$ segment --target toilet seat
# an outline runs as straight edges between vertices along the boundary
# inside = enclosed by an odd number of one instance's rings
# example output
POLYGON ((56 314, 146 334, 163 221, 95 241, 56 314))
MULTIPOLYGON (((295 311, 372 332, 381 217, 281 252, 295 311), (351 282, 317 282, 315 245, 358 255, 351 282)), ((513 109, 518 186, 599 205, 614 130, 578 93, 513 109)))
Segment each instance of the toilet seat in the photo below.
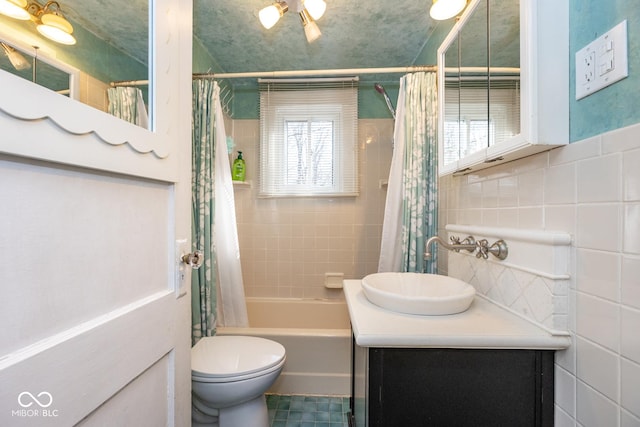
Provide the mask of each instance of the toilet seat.
POLYGON ((201 338, 191 351, 192 379, 203 382, 226 382, 239 381, 267 374, 281 368, 285 360, 285 348, 277 342, 257 337, 241 336, 215 336, 201 338))

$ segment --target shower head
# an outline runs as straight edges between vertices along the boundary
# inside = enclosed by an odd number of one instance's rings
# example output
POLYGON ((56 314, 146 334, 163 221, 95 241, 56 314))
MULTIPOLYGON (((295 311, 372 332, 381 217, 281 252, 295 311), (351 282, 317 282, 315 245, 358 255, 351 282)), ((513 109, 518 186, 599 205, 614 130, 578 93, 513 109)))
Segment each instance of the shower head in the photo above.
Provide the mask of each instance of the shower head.
POLYGON ((394 120, 396 117, 395 110, 392 104, 386 91, 382 85, 378 83, 375 83, 374 86, 375 90, 379 93, 383 95, 384 98, 388 108, 394 120))

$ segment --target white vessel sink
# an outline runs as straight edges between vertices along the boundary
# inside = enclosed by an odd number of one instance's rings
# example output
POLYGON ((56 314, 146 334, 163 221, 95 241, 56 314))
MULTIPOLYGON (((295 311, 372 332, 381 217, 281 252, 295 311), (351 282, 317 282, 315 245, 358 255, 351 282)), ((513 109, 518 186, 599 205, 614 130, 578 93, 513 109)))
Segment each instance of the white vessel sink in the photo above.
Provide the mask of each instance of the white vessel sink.
POLYGON ((475 295, 475 288, 462 280, 446 276, 431 274, 387 272, 389 273, 377 273, 366 276, 361 281, 365 296, 374 304, 391 311, 402 313, 424 315, 445 315, 459 313, 468 309, 472 302, 475 295))

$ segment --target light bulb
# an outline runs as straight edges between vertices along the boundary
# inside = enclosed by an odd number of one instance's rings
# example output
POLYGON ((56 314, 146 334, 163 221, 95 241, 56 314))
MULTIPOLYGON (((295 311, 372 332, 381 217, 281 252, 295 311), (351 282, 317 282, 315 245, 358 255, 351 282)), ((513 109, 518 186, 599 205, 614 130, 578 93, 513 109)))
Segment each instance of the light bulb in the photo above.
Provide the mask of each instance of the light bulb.
POLYGON ((315 22, 309 22, 304 25, 304 30, 306 38, 309 43, 311 43, 318 39, 321 35, 322 34, 318 26, 315 22))
POLYGON ((269 29, 274 26, 283 15, 288 9, 287 3, 283 1, 280 1, 275 3, 260 10, 258 14, 261 23, 265 29, 269 29))
POLYGON ((60 16, 52 13, 44 13, 40 19, 41 23, 37 26, 37 30, 46 37, 61 44, 72 45, 76 44, 76 40, 72 35, 73 29, 71 25, 67 20, 60 16))
POLYGON ((24 20, 29 20, 30 16, 28 12, 25 8, 27 5, 27 0, 0 0, 0 14, 8 16, 15 19, 24 20))
POLYGON ((430 16, 435 20, 445 20, 453 17, 457 15, 465 8, 466 4, 466 0, 434 0, 432 5, 430 9, 430 16))
POLYGON ((316 20, 320 19, 324 15, 327 6, 325 0, 304 0, 304 7, 306 8, 313 19, 316 20))
POLYGON ((31 68, 31 65, 22 54, 12 47, 0 41, 0 46, 1 46, 13 67, 18 71, 26 69, 31 68))

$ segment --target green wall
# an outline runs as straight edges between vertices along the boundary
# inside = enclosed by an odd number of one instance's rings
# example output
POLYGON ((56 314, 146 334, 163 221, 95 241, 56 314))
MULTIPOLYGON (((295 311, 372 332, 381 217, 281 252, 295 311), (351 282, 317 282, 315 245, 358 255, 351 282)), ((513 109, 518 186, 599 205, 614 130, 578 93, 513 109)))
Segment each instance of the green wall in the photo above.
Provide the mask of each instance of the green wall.
MULTIPOLYGON (((360 119, 383 118, 392 118, 383 96, 374 89, 374 82, 365 82, 361 81, 359 86, 358 97, 358 115, 360 119)), ((257 87, 254 82, 249 84, 234 84, 233 115, 234 119, 259 119, 259 95, 257 87)), ((392 80, 388 77, 384 80, 376 81, 383 85, 393 105, 395 106, 398 94, 400 74, 398 74, 396 79, 392 80)))
POLYGON ((640 122, 640 104, 638 100, 640 93, 640 2, 636 0, 571 0, 570 7, 570 109, 570 140, 573 142, 619 128, 640 122), (627 19, 629 76, 614 84, 579 100, 575 101, 575 53, 625 19, 627 19))
MULTIPOLYGON (((392 75, 386 74, 375 80, 368 78, 364 82, 362 77, 359 88, 359 118, 366 119, 391 118, 391 114, 388 109, 383 96, 374 89, 374 84, 379 83, 383 85, 394 107, 398 97, 400 74, 392 75)), ((255 80, 247 81, 233 81, 233 97, 233 119, 259 119, 259 96, 255 80)), ((454 19, 436 24, 430 38, 412 64, 406 65, 436 65, 436 52, 438 47, 444 39, 454 24, 454 19)), ((205 72, 207 66, 211 66, 219 72, 223 71, 200 44, 194 51, 194 72, 205 72), (208 57, 202 60, 204 56, 208 57)))
POLYGON ((223 68, 211 56, 198 38, 194 37, 193 40, 193 47, 192 70, 194 74, 198 73, 199 74, 220 72, 224 72, 223 68))

